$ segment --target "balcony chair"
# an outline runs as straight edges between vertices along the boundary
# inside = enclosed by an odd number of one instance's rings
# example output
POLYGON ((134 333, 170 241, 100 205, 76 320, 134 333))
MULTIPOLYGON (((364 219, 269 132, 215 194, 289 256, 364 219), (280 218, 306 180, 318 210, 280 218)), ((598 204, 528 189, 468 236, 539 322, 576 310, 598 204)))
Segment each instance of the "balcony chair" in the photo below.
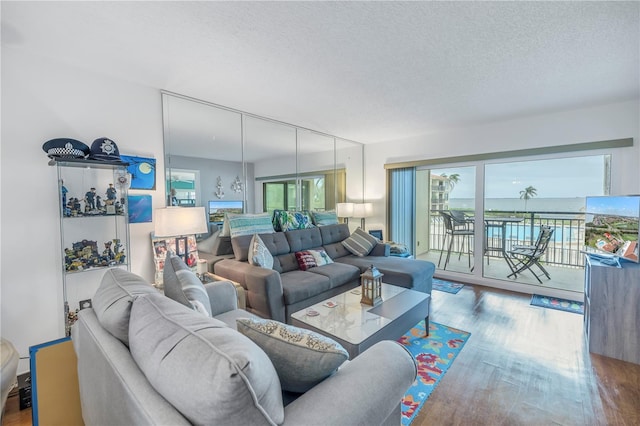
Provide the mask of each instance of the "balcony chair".
POLYGON ((440 211, 445 228, 445 234, 438 264, 438 268, 440 265, 445 247, 447 247, 447 255, 445 261, 443 269, 445 270, 450 259, 450 255, 453 247, 454 239, 458 237, 462 238, 459 254, 459 259, 460 259, 465 246, 465 240, 467 240, 467 250, 469 267, 472 271, 470 258, 471 254, 471 246, 470 237, 474 235, 474 231, 470 226, 471 222, 466 218, 462 212, 444 211, 440 211), (449 238, 448 247, 447 244, 447 238, 449 238))
POLYGON ((512 272, 508 277, 516 279, 518 274, 528 269, 533 274, 540 284, 542 284, 540 277, 544 275, 548 279, 550 279, 550 275, 539 262, 545 252, 551 240, 554 230, 548 226, 541 226, 536 242, 533 246, 519 245, 514 245, 511 249, 507 251, 507 255, 505 258, 512 272), (531 268, 535 265, 542 273, 538 274, 531 268))

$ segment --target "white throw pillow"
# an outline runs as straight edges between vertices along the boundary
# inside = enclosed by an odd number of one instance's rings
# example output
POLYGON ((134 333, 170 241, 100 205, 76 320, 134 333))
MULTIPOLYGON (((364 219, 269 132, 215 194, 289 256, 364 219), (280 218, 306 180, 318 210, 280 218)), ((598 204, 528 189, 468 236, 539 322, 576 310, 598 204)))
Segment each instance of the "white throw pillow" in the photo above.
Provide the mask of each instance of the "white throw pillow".
POLYGON ((309 253, 313 256, 316 261, 317 266, 320 266, 329 264, 334 263, 333 261, 326 252, 325 250, 308 250, 309 253))
POLYGON ((214 249, 216 241, 217 240, 220 233, 220 231, 215 231, 211 236, 197 243, 197 247, 198 251, 202 251, 202 252, 214 254, 214 249))
POLYGON ((250 243, 250 247, 249 251, 248 260, 250 264, 262 267, 268 269, 272 269, 273 267, 274 261, 273 257, 266 246, 263 241, 258 234, 254 234, 250 243))

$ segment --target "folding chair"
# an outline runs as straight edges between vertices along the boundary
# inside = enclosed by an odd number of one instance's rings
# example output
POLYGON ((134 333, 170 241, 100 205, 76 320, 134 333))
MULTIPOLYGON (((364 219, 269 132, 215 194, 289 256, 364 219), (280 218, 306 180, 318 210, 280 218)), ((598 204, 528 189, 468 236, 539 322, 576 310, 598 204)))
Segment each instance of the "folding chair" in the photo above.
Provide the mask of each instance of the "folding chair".
POLYGON ((507 278, 513 277, 515 279, 519 273, 528 270, 533 274, 540 284, 542 284, 540 277, 543 275, 550 279, 550 275, 540 263, 540 259, 546 250, 551 240, 554 230, 548 226, 541 226, 535 245, 530 246, 516 245, 507 251, 507 255, 505 258, 512 272, 507 278), (543 273, 537 275, 532 268, 535 264, 543 273))

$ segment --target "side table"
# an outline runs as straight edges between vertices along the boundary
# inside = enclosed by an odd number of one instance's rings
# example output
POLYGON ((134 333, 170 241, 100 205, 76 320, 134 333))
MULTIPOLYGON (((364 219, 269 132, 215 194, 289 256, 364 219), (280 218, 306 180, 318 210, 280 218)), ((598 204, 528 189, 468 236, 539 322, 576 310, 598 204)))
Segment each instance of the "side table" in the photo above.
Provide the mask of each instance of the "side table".
POLYGON ((238 309, 246 309, 246 296, 245 291, 241 284, 239 283, 223 277, 206 271, 203 275, 205 283, 219 281, 229 281, 235 286, 237 294, 238 302, 238 309))

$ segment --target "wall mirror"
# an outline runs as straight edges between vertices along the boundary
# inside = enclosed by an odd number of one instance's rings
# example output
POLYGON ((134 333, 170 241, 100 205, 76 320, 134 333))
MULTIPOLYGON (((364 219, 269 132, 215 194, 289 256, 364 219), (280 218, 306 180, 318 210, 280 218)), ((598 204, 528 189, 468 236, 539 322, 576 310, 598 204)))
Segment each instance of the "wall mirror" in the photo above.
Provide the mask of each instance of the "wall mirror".
MULTIPOLYGON (((166 193, 167 204, 204 206, 208 211, 227 204, 236 211, 241 208, 246 213, 271 212, 275 209, 298 210, 333 210, 338 202, 363 202, 363 145, 359 143, 192 98, 162 91, 165 159, 166 193)), ((219 215, 212 215, 214 221, 219 219, 219 215)))

